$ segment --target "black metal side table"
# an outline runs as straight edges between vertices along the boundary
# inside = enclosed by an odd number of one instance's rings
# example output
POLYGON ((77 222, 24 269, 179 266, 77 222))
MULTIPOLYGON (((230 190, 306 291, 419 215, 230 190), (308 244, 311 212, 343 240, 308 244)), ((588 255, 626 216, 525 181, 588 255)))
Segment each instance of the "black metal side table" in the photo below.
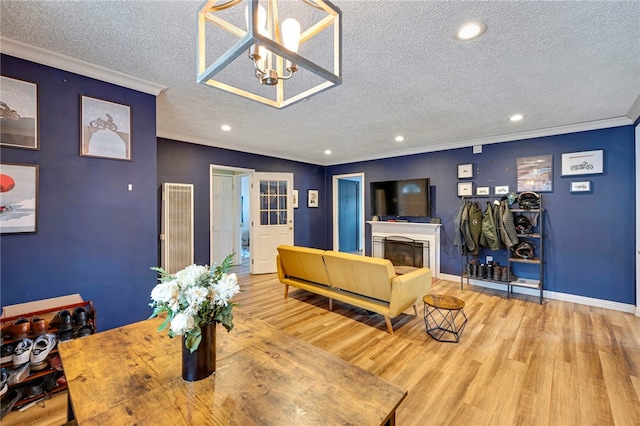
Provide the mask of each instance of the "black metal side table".
POLYGON ((438 341, 458 343, 465 327, 467 323, 467 317, 463 309, 465 305, 463 300, 451 296, 434 294, 423 296, 424 308, 424 316, 426 331, 431 337, 438 341))

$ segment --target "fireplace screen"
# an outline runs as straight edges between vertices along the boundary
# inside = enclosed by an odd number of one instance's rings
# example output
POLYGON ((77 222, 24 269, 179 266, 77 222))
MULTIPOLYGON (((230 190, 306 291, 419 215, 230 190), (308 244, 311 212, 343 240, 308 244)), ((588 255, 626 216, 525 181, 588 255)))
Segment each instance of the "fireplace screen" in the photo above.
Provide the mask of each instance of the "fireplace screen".
POLYGON ((385 237, 383 242, 384 252, 383 257, 391 261, 394 266, 406 266, 419 267, 428 266, 428 255, 426 256, 427 262, 426 266, 424 261, 425 257, 425 250, 428 254, 428 242, 415 240, 409 238, 397 236, 385 237))

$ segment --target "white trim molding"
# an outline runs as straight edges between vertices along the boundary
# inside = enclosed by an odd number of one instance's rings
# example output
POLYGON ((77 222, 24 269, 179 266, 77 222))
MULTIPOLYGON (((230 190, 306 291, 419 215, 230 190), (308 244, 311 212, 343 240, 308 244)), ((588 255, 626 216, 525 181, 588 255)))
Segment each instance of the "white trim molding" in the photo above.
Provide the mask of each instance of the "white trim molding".
POLYGON ((162 85, 132 76, 58 53, 50 51, 11 39, 0 36, 0 52, 4 54, 67 71, 145 93, 157 96, 168 88, 162 85))
MULTIPOLYGON (((638 315, 639 310, 634 305, 594 298, 551 291, 547 290, 543 290, 543 297, 547 299, 556 300, 596 307, 638 315)), ((469 279, 469 285, 493 289, 502 291, 506 293, 507 284, 493 283, 469 279)), ((513 286, 513 292, 538 297, 539 295, 539 290, 513 286)), ((456 275, 441 273, 439 278, 460 283, 461 277, 456 275)))

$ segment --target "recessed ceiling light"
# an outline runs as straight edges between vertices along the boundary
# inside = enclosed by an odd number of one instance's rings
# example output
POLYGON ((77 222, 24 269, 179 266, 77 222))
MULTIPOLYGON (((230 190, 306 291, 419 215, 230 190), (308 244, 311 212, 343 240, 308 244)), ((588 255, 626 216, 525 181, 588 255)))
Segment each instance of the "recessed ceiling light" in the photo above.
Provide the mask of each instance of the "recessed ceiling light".
POLYGON ((454 37, 458 40, 462 41, 466 41, 471 40, 480 36, 486 31, 487 27, 483 22, 479 21, 472 21, 462 25, 457 31, 454 37))
POLYGON ((515 122, 519 121, 523 119, 523 115, 519 114, 515 114, 510 117, 510 121, 515 122))
POLYGON ((398 142, 402 142, 404 141, 404 137, 399 135, 395 137, 395 141, 398 142))
POLYGON ((230 131, 231 129, 231 127, 230 126, 225 124, 221 126, 221 130, 226 131, 230 131))
POLYGON ((332 151, 328 149, 324 151, 325 155, 329 155, 332 154, 332 151))

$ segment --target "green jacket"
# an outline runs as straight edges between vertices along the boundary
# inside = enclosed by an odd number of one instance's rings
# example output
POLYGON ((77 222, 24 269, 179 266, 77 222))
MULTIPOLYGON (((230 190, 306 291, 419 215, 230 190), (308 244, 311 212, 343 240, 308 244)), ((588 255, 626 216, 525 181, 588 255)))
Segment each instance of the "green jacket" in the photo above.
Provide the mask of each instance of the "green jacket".
POLYGON ((482 233, 480 239, 480 244, 483 246, 488 247, 492 250, 500 250, 500 242, 496 225, 494 218, 494 211, 493 207, 490 202, 487 202, 487 206, 484 213, 482 223, 482 233))

